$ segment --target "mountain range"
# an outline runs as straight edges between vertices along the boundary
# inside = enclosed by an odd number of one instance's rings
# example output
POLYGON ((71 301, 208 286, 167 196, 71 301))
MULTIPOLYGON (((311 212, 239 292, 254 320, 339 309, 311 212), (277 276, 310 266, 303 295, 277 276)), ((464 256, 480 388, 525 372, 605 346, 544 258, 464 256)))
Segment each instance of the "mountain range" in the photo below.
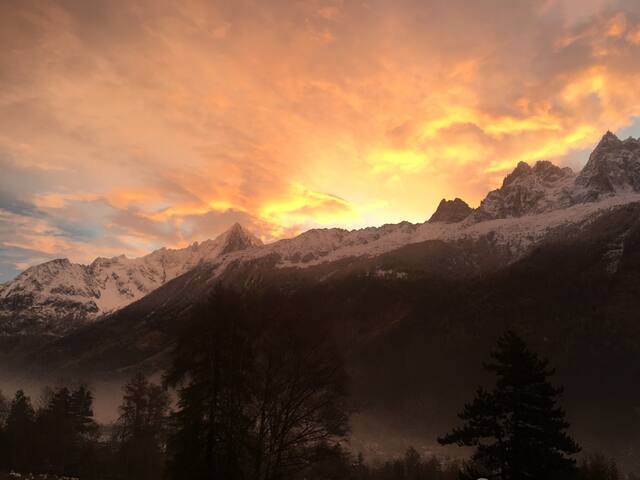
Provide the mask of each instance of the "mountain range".
MULTIPOLYGON (((475 210, 461 199, 443 200, 429 220, 421 224, 402 223, 350 231, 335 228, 310 230, 296 237, 266 245, 237 223, 217 238, 177 250, 163 248, 141 258, 131 259, 126 257, 98 258, 88 265, 73 264, 67 259, 57 259, 29 268, 12 281, 0 285, 0 335, 28 334, 61 336, 115 312, 204 263, 218 264, 213 276, 221 276, 229 265, 275 257, 274 266, 304 268, 348 258, 372 258, 405 246, 431 240, 440 240, 451 243, 484 241, 490 243, 504 264, 516 260, 557 230, 572 225, 584 225, 598 216, 622 205, 640 200, 640 140, 629 138, 622 141, 608 131, 594 150, 582 171, 576 174, 569 168, 560 168, 547 161, 539 161, 533 167, 522 161, 505 179, 501 187, 489 193, 475 210)), ((409 272, 394 270, 393 274, 402 276, 409 272)))
POLYGON ((21 372, 88 378, 126 376, 140 367, 155 372, 166 365, 175 340, 186 326, 192 306, 203 300, 218 283, 245 292, 247 301, 274 290, 305 315, 300 321, 330 324, 344 351, 353 381, 353 398, 359 413, 354 418, 354 437, 381 451, 396 439, 427 443, 454 424, 456 413, 484 378, 481 365, 496 338, 507 329, 514 329, 558 367, 557 381, 565 386, 565 405, 585 450, 602 450, 617 455, 623 465, 640 466, 640 225, 640 139, 621 140, 608 131, 600 141, 579 173, 542 160, 531 166, 522 162, 474 209, 461 199, 443 200, 429 220, 419 224, 403 223, 354 230, 314 229, 292 238, 265 245, 238 224, 215 239, 178 250, 162 249, 138 259, 98 259, 86 267, 60 259, 30 268, 0 288, 0 362, 21 372))

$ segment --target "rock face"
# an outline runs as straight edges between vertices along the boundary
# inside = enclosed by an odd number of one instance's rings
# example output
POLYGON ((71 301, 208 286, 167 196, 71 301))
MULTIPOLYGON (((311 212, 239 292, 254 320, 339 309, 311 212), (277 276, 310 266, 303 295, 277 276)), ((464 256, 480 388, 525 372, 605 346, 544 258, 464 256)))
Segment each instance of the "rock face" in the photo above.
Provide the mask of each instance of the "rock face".
POLYGON ((640 139, 629 138, 623 141, 619 140, 614 134, 608 131, 591 154, 587 163, 576 179, 576 186, 584 189, 581 196, 583 200, 587 201, 596 199, 603 195, 608 195, 617 193, 640 192, 640 139))
POLYGON ((98 258, 89 265, 72 264, 68 259, 58 259, 29 268, 13 280, 0 286, 0 334, 32 333, 60 335, 100 316, 118 309, 141 298, 170 280, 192 269, 201 263, 235 251, 250 249, 263 243, 237 224, 217 238, 177 250, 163 248, 141 258, 129 259, 124 256, 109 258, 98 258))
POLYGON ((520 162, 513 172, 506 177, 501 187, 489 193, 471 217, 476 221, 533 215, 569 207, 577 204, 597 201, 610 196, 640 192, 640 139, 629 138, 621 142, 612 132, 607 132, 592 153, 582 171, 577 176, 570 168, 560 168, 547 161, 539 161, 532 167, 524 162, 520 162))
POLYGON ((243 250, 262 245, 262 241, 247 230, 242 227, 239 223, 235 223, 232 227, 215 240, 208 242, 213 242, 212 250, 218 250, 215 256, 218 256, 234 252, 243 250))
POLYGON ((519 217, 525 215, 536 214, 572 205, 571 193, 574 185, 575 173, 569 168, 561 168, 547 161, 539 161, 532 167, 524 162, 520 162, 513 172, 505 178, 501 187, 489 193, 480 206, 474 213, 475 220, 480 221, 499 218, 519 217))
POLYGON ((459 222, 467 218, 474 210, 465 202, 461 198, 456 198, 453 200, 442 199, 437 209, 429 219, 429 223, 439 222, 450 223, 454 223, 459 222))

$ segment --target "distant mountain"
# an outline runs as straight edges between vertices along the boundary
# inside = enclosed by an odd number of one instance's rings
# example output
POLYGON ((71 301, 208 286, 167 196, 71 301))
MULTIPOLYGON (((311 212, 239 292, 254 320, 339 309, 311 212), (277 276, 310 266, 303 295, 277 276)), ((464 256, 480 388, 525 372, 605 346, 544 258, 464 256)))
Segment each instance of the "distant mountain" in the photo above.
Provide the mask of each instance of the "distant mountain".
POLYGON ((72 264, 68 259, 59 259, 29 268, 12 281, 0 286, 0 335, 35 334, 61 335, 111 312, 115 311, 141 298, 170 280, 192 269, 202 262, 211 260, 226 254, 259 246, 263 242, 236 224, 217 238, 176 250, 163 248, 141 258, 131 259, 122 256, 111 258, 98 258, 89 265, 72 264))

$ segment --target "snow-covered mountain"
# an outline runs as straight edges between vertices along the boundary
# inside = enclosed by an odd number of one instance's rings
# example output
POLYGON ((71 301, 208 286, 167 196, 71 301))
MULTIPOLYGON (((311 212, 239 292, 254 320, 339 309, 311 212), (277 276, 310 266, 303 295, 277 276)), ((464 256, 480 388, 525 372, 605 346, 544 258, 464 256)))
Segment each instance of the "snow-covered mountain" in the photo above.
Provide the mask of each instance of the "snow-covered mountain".
POLYGON ((534 245, 556 231, 569 225, 582 225, 621 205, 640 201, 640 141, 632 138, 622 141, 608 131, 594 150, 582 172, 576 174, 569 168, 561 168, 547 161, 539 161, 533 167, 522 161, 505 179, 501 187, 489 193, 477 209, 471 209, 462 199, 442 200, 433 216, 425 223, 415 224, 404 222, 349 231, 336 228, 310 230, 298 236, 225 258, 217 272, 224 272, 225 264, 239 260, 251 260, 269 255, 276 255, 280 267, 306 267, 350 257, 371 256, 380 255, 406 245, 431 240, 453 241, 491 237, 490 241, 509 249, 515 259, 524 254, 534 245))
POLYGON ((532 167, 521 161, 514 171, 505 178, 502 187, 490 192, 473 215, 476 221, 500 218, 516 217, 547 212, 586 202, 592 202, 615 195, 640 192, 640 139, 628 138, 622 142, 612 132, 607 132, 591 154, 587 163, 581 172, 577 175, 569 168, 560 168, 547 161, 539 161, 532 167))
POLYGON ((57 259, 29 268, 12 281, 0 286, 0 333, 31 333, 62 334, 82 324, 123 307, 141 298, 170 280, 190 270, 202 262, 214 259, 222 255, 259 246, 263 243, 236 223, 223 234, 212 240, 193 244, 183 249, 160 249, 140 258, 130 259, 124 256, 109 258, 98 258, 88 265, 75 264, 66 259, 57 259))
POLYGON ((537 214, 560 208, 567 207, 573 204, 572 193, 575 187, 575 173, 569 168, 561 168, 547 161, 539 161, 532 167, 521 161, 510 175, 505 178, 501 187, 489 193, 473 214, 475 221, 480 221, 499 218, 519 217, 525 215, 537 214))
POLYGON ((636 192, 640 191, 640 139, 634 139, 630 137, 623 141, 619 140, 613 133, 607 132, 591 155, 586 165, 576 179, 576 198, 589 200, 603 196, 621 193, 636 192))
POLYGON ((505 178, 501 187, 489 193, 477 209, 472 209, 461 199, 443 200, 428 222, 417 224, 405 222, 349 231, 337 228, 309 230, 296 237, 265 245, 237 224, 220 237, 179 250, 162 249, 138 259, 117 258, 96 260, 90 265, 76 265, 63 258, 28 269, 11 282, 0 286, 0 333, 32 333, 63 334, 82 324, 119 309, 143 297, 160 286, 206 262, 215 265, 209 272, 215 277, 222 277, 230 265, 249 264, 266 259, 273 268, 306 268, 350 258, 373 258, 412 244, 433 240, 459 244, 466 241, 469 249, 478 244, 488 245, 509 261, 516 261, 547 238, 565 234, 568 227, 583 229, 602 216, 627 204, 640 202, 640 141, 632 138, 622 141, 608 131, 592 153, 585 167, 579 174, 542 160, 532 166, 522 162, 505 178))

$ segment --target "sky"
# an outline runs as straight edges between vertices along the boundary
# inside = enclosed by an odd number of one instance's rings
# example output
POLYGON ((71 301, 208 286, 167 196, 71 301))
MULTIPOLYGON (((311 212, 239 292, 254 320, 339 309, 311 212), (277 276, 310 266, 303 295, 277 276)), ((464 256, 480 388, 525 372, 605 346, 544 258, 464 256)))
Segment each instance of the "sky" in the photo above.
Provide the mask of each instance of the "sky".
POLYGON ((163 246, 176 248, 216 236, 237 221, 268 242, 320 226, 350 228, 429 219, 441 198, 461 197, 474 207, 520 161, 550 160, 579 170, 601 136, 609 129, 623 136, 640 136, 640 2, 623 0, 309 0, 201 1, 129 0, 1 0, 0 5, 0 283, 30 266, 60 256, 85 264, 100 256, 139 256, 163 246))

